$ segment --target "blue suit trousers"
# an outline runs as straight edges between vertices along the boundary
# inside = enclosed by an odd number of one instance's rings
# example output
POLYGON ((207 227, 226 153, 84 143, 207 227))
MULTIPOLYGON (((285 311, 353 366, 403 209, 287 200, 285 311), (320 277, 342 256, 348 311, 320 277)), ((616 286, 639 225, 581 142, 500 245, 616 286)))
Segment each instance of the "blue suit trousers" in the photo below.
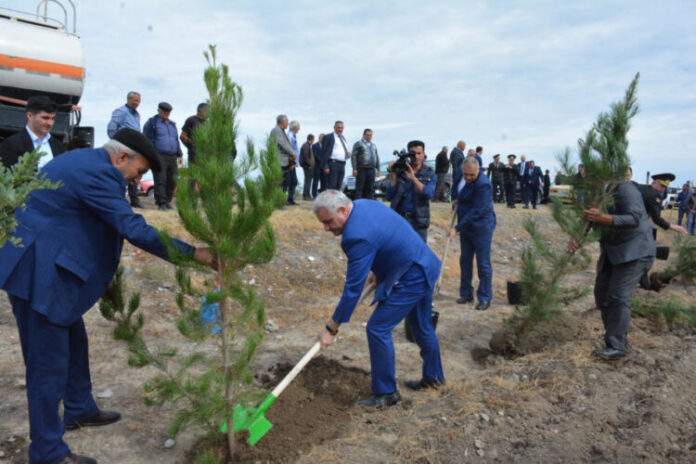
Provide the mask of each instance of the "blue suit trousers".
POLYGON ((346 163, 338 161, 333 160, 329 160, 329 167, 330 171, 328 177, 328 189, 332 189, 336 190, 341 191, 344 177, 345 167, 346 163))
POLYGON ((445 381, 440 357, 439 342, 431 321, 433 289, 428 287, 423 271, 419 266, 415 265, 405 273, 395 285, 387 298, 379 303, 368 322, 366 329, 371 361, 372 389, 374 394, 390 394, 397 390, 395 374, 395 355, 391 331, 406 317, 416 342, 420 348, 420 354, 423 361, 422 370, 422 379, 429 381, 445 381))
POLYGON ((9 295, 17 325, 26 369, 26 379, 31 442, 29 450, 29 463, 34 464, 52 464, 59 461, 68 454, 69 448, 62 438, 64 431, 64 424, 59 415, 59 402, 63 401, 65 423, 73 423, 89 418, 97 412, 98 408, 92 396, 88 354, 88 341, 84 323, 82 319, 68 326, 53 325, 44 315, 33 310, 25 300, 9 295))
POLYGON ((475 232, 461 231, 460 236, 461 253, 460 258, 460 296, 466 298, 473 295, 473 290, 472 282, 473 274, 473 256, 476 256, 479 285, 477 291, 477 298, 479 302, 489 302, 492 298, 492 268, 490 257, 493 230, 486 229, 482 230, 477 229, 475 232))

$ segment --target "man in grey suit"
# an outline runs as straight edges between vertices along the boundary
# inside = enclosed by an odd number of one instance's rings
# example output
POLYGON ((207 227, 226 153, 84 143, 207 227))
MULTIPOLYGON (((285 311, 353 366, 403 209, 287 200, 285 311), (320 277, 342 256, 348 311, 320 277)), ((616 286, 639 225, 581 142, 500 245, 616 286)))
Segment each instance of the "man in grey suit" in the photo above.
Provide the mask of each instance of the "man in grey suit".
MULTIPOLYGON (((285 131, 288 128, 289 122, 287 115, 282 114, 277 116, 276 120, 277 124, 271 131, 270 135, 277 144, 277 154, 279 158, 283 175, 282 185, 285 187, 292 184, 295 166, 296 154, 285 131)), ((294 199, 291 202, 291 192, 294 198, 294 192, 288 191, 288 203, 294 203, 294 199)))
MULTIPOLYGON (((627 335, 631 318, 630 298, 643 273, 650 268, 654 259, 656 246, 641 195, 637 188, 627 180, 614 186, 612 191, 613 203, 605 214, 596 208, 590 208, 584 212, 587 221, 605 227, 600 242, 600 256, 598 261, 594 295, 597 306, 601 309, 603 322, 605 329, 605 348, 594 350, 592 355, 607 360, 615 360, 626 356, 627 335)), ((573 252, 576 244, 570 243, 568 248, 573 252)))

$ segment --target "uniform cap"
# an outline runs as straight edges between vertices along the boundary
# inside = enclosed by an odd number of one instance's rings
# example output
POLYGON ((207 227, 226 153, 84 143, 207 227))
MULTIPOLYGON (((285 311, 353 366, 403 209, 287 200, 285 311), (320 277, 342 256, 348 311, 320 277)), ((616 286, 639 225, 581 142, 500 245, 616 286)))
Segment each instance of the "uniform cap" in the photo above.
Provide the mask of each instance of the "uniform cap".
POLYGON ((670 183, 671 182, 675 180, 675 175, 670 173, 664 173, 660 174, 652 175, 652 179, 657 182, 666 187, 668 187, 670 183))
POLYGON ((150 165, 150 169, 154 171, 162 170, 158 154, 151 142, 141 133, 139 131, 129 128, 122 128, 114 134, 113 139, 119 142, 146 158, 150 165))
POLYGON ((516 155, 512 154, 511 154, 507 156, 508 160, 512 160, 516 159, 516 155))
POLYGON ((172 110, 172 106, 169 103, 165 102, 161 102, 158 104, 158 108, 166 112, 170 112, 172 110))
POLYGON ((496 154, 492 157, 495 159, 496 159, 500 158, 500 154, 496 154))

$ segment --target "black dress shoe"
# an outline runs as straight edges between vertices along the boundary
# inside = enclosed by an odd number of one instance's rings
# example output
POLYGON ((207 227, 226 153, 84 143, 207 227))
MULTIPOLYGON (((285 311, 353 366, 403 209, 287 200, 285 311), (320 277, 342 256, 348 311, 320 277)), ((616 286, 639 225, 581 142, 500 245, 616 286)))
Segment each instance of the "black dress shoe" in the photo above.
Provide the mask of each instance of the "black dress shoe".
POLYGON ((474 299, 471 295, 467 297, 460 297, 455 301, 459 304, 464 304, 473 303, 474 299))
POLYGON ((393 393, 389 394, 375 394, 365 399, 358 402, 357 405, 379 409, 379 408, 391 406, 397 403, 401 398, 400 394, 397 390, 393 393))
POLYGON ((74 454, 70 452, 62 460, 57 463, 60 464, 98 464, 98 462, 94 459, 86 456, 82 456, 74 454))
POLYGON ((65 430, 74 430, 78 428, 92 426, 101 426, 110 424, 118 421, 121 417, 120 413, 113 411, 104 411, 100 410, 92 416, 88 418, 75 423, 65 424, 65 430))
POLYGON ((429 381, 422 379, 417 381, 406 381, 405 386, 410 389, 416 391, 427 389, 437 389, 446 383, 435 380, 429 381))
POLYGON ((605 348, 600 350, 600 349, 593 350, 592 354, 596 357, 609 361, 616 360, 626 356, 625 350, 620 350, 608 347, 605 348))
POLYGON ((164 205, 167 210, 172 210, 173 208, 173 207, 170 203, 166 203, 168 204, 164 205))
POLYGON ((143 206, 141 202, 137 201, 138 202, 131 202, 131 207, 134 208, 143 208, 143 206))
POLYGON ((160 211, 166 211, 168 210, 166 206, 164 205, 160 205, 156 208, 160 211))
POLYGON ((490 305, 490 301, 486 301, 486 302, 479 301, 479 303, 477 304, 475 309, 481 311, 486 310, 488 309, 490 305))

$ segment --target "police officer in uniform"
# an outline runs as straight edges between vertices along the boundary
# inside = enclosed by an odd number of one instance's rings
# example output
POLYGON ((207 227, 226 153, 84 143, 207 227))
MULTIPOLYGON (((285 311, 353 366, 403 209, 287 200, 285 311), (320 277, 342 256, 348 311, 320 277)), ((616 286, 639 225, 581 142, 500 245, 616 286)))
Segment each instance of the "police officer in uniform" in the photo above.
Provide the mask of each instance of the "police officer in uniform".
POLYGON ((507 202, 507 208, 515 208, 515 203, 516 183, 519 178, 519 173, 518 166, 514 162, 517 156, 511 153, 508 157, 508 164, 505 165, 503 171, 503 176, 505 191, 505 195, 507 202))

